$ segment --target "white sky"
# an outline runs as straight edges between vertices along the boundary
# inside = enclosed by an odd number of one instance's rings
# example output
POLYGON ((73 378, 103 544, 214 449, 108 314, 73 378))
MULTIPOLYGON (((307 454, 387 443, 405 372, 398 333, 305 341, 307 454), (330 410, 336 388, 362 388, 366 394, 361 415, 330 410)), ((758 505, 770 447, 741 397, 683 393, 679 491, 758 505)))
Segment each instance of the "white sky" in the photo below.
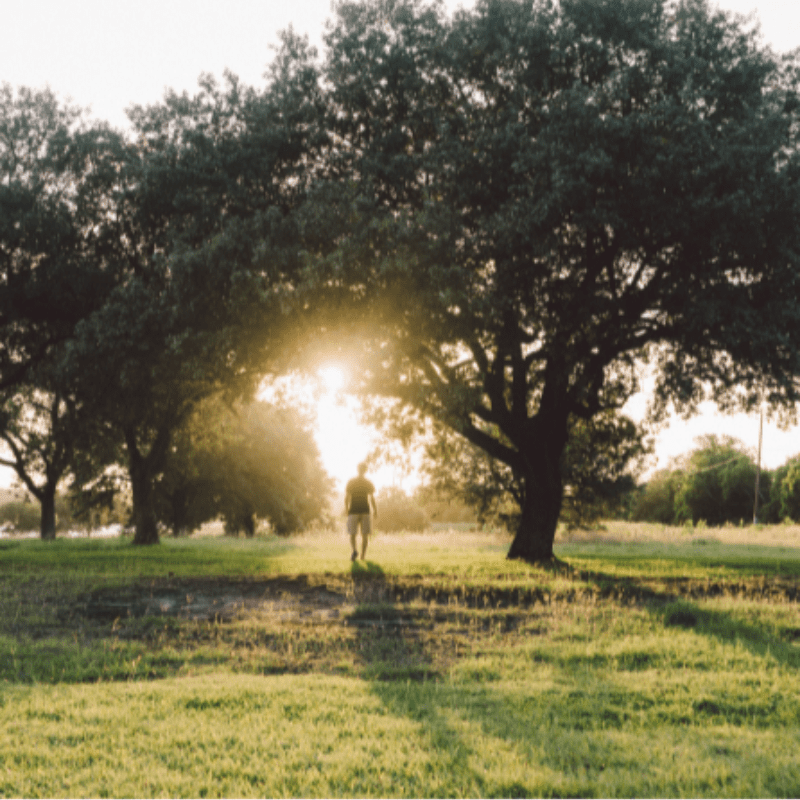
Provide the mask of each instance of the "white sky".
MULTIPOLYGON (((194 92, 199 74, 207 71, 220 78, 227 67, 246 84, 260 86, 265 68, 272 58, 270 46, 277 43, 277 32, 292 25, 298 33, 305 34, 320 47, 324 21, 332 16, 331 0, 295 0, 289 3, 272 0, 124 0, 2 0, 3 35, 0 50, 0 82, 37 88, 47 85, 62 98, 91 109, 91 115, 122 129, 128 122, 124 112, 129 105, 157 103, 166 89, 194 92)), ((755 449, 758 439, 758 418, 722 418, 711 409, 688 423, 677 421, 658 438, 657 448, 661 463, 691 448, 694 437, 704 433, 729 433, 755 449)), ((780 52, 800 46, 800 3, 795 0, 720 0, 719 7, 745 14, 755 10, 760 20, 764 40, 780 52)), ((765 424, 763 463, 772 469, 800 450, 800 429, 782 433, 774 426, 765 424)), ((10 483, 10 472, 0 470, 0 485, 10 483)), ((472 3, 449 0, 452 8, 472 3)))
MULTIPOLYGON (((82 107, 91 107, 92 115, 122 128, 128 123, 123 111, 130 105, 158 102, 166 88, 194 91, 199 73, 208 72, 220 77, 227 67, 249 85, 260 85, 265 66, 272 59, 270 45, 277 44, 277 32, 290 26, 320 46, 324 21, 332 16, 330 0, 298 0, 279 2, 275 0, 136 0, 4 0, 2 6, 3 35, 0 50, 0 80, 18 86, 40 87, 46 84, 63 98, 69 97, 82 107)), ((792 0, 722 0, 720 7, 745 14, 757 9, 765 40, 781 51, 800 45, 800 3, 792 0)), ((448 0, 450 8, 472 3, 448 0)))

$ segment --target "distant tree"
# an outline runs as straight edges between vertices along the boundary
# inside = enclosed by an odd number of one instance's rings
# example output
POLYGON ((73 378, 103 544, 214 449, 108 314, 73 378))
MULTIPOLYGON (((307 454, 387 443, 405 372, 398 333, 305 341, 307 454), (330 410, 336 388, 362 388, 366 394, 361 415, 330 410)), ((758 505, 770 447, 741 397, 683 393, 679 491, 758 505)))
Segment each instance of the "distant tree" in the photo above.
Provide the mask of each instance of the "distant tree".
POLYGON ((326 514, 333 483, 322 467, 319 452, 310 426, 290 410, 277 408, 263 401, 230 407, 218 398, 210 398, 201 404, 173 439, 163 473, 156 483, 158 518, 170 526, 175 534, 196 529, 204 522, 219 516, 224 518, 227 533, 253 536, 258 520, 267 520, 278 535, 288 535, 302 530, 326 514))
POLYGON ((59 483, 71 467, 76 442, 77 412, 71 398, 33 388, 11 392, 0 406, 0 438, 10 453, 10 457, 0 457, 0 464, 12 468, 27 490, 40 504, 40 535, 43 540, 53 540, 56 535, 56 496, 59 483))
POLYGON ((773 476, 768 506, 764 509, 764 520, 775 522, 787 519, 794 521, 800 521, 800 456, 794 456, 776 470, 773 476))
POLYGON ((424 484, 416 489, 412 498, 417 506, 421 508, 431 523, 445 524, 450 523, 454 524, 473 523, 478 522, 474 509, 455 498, 445 494, 430 485, 424 484))
POLYGON ((17 89, 0 85, 0 438, 4 442, 6 456, 0 462, 14 469, 23 485, 41 506, 41 538, 54 539, 56 531, 55 505, 57 485, 72 468, 79 442, 85 442, 87 430, 71 384, 58 365, 80 323, 102 306, 117 281, 119 244, 112 224, 114 200, 119 190, 119 164, 126 150, 123 138, 103 124, 88 125, 83 110, 61 103, 50 90, 17 89))
POLYGON ((376 495, 376 503, 380 511, 374 525, 379 530, 390 532, 420 532, 425 530, 429 523, 425 512, 412 497, 399 487, 388 486, 381 489, 376 495))
POLYGON ((566 489, 561 464, 572 422, 620 408, 637 388, 635 366, 650 357, 658 367, 656 398, 692 410, 708 386, 718 403, 754 402, 763 390, 773 403, 796 402, 800 355, 790 333, 798 327, 800 170, 797 55, 777 56, 731 16, 699 0, 568 0, 484 0, 446 20, 441 6, 408 0, 340 3, 326 39, 332 141, 326 174, 307 210, 308 284, 345 308, 354 340, 360 335, 368 343, 356 351, 364 391, 398 398, 452 429, 514 474, 508 488, 519 504, 519 523, 508 557, 533 561, 549 559, 566 489))
POLYGON ((656 472, 651 476, 640 490, 636 492, 631 511, 631 519, 637 521, 657 522, 668 526, 676 523, 676 511, 675 498, 680 488, 684 473, 678 469, 664 469, 656 472))
MULTIPOLYGON (((726 522, 738 522, 744 520, 752 520, 753 516, 756 467, 751 456, 740 442, 732 437, 720 437, 709 435, 698 438, 696 448, 682 460, 683 478, 675 496, 676 521, 687 520, 697 523, 701 519, 710 525, 720 525, 726 522)), ((769 488, 765 483, 762 487, 765 498, 769 496, 769 488)))
POLYGON ((54 538, 56 485, 71 467, 79 434, 85 439, 77 420, 79 408, 72 387, 57 365, 81 323, 104 304, 119 276, 120 230, 114 227, 116 216, 115 201, 120 187, 119 167, 126 150, 123 137, 102 124, 89 125, 82 110, 60 102, 50 90, 13 89, 7 84, 0 85, 0 387, 1 395, 0 433, 10 456, 3 462, 14 469, 28 490, 41 503, 41 537, 54 538))
POLYGON ((26 494, 20 499, 9 500, 0 504, 0 526, 6 529, 10 528, 16 532, 26 532, 39 530, 41 526, 41 508, 26 494))

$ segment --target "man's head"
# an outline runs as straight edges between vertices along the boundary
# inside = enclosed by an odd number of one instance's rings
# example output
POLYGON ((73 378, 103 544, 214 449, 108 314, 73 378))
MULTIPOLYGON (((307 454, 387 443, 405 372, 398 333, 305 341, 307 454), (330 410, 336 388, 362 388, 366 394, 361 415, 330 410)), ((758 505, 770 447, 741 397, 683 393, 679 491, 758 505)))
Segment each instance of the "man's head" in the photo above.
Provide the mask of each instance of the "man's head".
POLYGON ((368 466, 366 462, 362 462, 358 464, 357 468, 359 476, 363 476, 362 477, 366 474, 368 466))

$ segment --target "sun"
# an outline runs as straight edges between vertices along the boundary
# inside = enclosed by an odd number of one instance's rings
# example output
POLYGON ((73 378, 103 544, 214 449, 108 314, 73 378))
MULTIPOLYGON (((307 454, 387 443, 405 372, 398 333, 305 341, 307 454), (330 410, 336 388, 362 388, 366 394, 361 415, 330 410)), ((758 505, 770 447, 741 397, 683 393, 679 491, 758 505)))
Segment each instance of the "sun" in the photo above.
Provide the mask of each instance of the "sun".
POLYGON ((342 489, 348 479, 355 476, 357 464, 365 459, 375 444, 375 432, 360 424, 357 418, 355 400, 343 391, 347 381, 344 369, 337 365, 327 365, 315 371, 320 384, 320 392, 316 401, 316 414, 315 435, 324 467, 342 489))
POLYGON ((323 385, 326 392, 331 394, 335 394, 341 391, 346 382, 344 370, 340 367, 335 365, 328 365, 317 370, 317 374, 323 385))

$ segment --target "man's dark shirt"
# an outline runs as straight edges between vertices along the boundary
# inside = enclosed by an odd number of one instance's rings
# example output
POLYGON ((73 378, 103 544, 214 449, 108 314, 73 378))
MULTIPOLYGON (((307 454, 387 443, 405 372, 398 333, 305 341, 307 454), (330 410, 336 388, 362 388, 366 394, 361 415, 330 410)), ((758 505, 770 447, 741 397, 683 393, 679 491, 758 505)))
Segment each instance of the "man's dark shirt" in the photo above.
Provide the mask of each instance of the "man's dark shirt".
POLYGON ((350 496, 350 505, 348 509, 348 514, 370 514, 369 496, 375 492, 375 488, 369 480, 360 476, 350 480, 347 484, 346 491, 350 496))

